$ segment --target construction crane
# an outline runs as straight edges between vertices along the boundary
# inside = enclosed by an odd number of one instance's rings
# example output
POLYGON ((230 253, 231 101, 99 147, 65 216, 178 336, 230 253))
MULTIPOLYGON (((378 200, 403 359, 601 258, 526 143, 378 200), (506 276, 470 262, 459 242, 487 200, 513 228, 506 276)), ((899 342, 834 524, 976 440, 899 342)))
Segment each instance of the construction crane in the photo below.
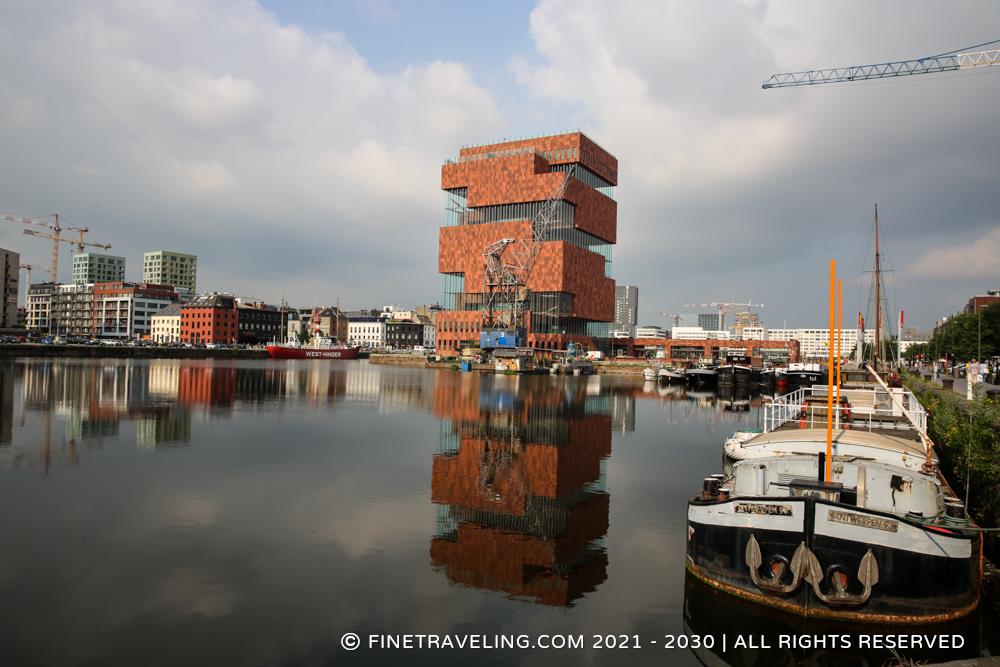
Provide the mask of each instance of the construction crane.
POLYGON ((683 314, 676 314, 665 312, 659 312, 659 316, 668 317, 672 319, 674 327, 679 326, 680 322, 684 316, 683 314))
POLYGON ((87 227, 61 226, 58 214, 52 214, 53 222, 49 222, 35 218, 3 214, 2 219, 11 223, 43 227, 51 231, 45 232, 39 232, 32 229, 25 229, 23 233, 29 235, 52 240, 51 261, 49 269, 51 283, 57 283, 58 268, 59 242, 68 243, 76 246, 81 253, 85 246, 106 249, 113 247, 109 244, 86 241, 84 235, 91 230, 87 227), (79 239, 66 238, 62 235, 64 229, 78 233, 79 239))
POLYGON ((992 66, 1000 63, 1000 49, 985 51, 967 51, 967 50, 998 43, 1000 39, 932 56, 914 59, 873 64, 773 74, 761 83, 763 89, 870 80, 904 76, 968 70, 992 66))
POLYGON ((727 311, 733 311, 736 307, 745 308, 764 308, 765 304, 754 304, 749 299, 746 303, 734 302, 716 302, 697 304, 684 304, 684 308, 717 308, 719 317, 719 330, 725 330, 725 319, 727 311))
POLYGON ((25 305, 27 305, 29 291, 31 284, 31 271, 36 268, 45 271, 49 271, 50 267, 41 267, 30 264, 19 264, 19 269, 25 270, 27 278, 25 285, 25 305))
POLYGON ((30 287, 31 281, 31 274, 32 270, 37 269, 44 271, 50 271, 50 267, 42 267, 30 264, 19 264, 19 269, 22 269, 26 271, 27 279, 27 283, 30 287))
MULTIPOLYGON (((487 333, 491 331, 526 329, 525 315, 527 308, 528 295, 527 284, 542 244, 548 240, 550 229, 560 221, 560 202, 564 196, 570 179, 576 171, 573 164, 552 194, 540 207, 531 223, 531 238, 504 238, 488 244, 483 251, 484 265, 484 301, 482 325, 488 348, 495 343, 487 333), (510 257, 510 263, 504 259, 505 253, 510 257)), ((515 332, 515 346, 518 337, 515 332)))

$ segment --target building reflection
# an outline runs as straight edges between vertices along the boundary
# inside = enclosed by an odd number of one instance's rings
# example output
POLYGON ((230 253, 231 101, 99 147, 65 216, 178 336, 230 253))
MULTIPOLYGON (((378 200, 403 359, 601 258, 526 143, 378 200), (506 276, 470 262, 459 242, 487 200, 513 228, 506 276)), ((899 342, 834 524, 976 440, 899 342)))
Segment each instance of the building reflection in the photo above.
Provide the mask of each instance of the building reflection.
POLYGON ((11 444, 13 431, 14 371, 14 363, 9 361, 0 360, 0 446, 11 444))
POLYGON ((39 464, 46 473, 52 463, 77 463, 82 452, 104 446, 105 441, 131 437, 130 429, 123 430, 122 423, 135 422, 135 443, 139 448, 174 447, 191 443, 193 419, 201 415, 214 419, 234 418, 237 412, 282 409, 286 403, 298 409, 333 411, 341 402, 357 402, 376 405, 380 411, 431 409, 434 373, 383 374, 380 369, 361 362, 292 362, 288 363, 161 359, 152 360, 27 358, 3 363, 0 376, 0 446, 11 446, 1 455, 0 467, 39 464), (14 394, 21 397, 16 416, 14 394))
POLYGON ((606 581, 608 561, 602 541, 609 527, 609 496, 605 487, 605 464, 611 452, 614 406, 634 415, 634 407, 613 401, 611 391, 600 391, 599 385, 570 378, 440 373, 434 389, 434 411, 441 420, 438 448, 433 458, 432 499, 437 507, 437 529, 430 548, 431 560, 453 583, 505 593, 512 597, 546 605, 568 606, 606 581))

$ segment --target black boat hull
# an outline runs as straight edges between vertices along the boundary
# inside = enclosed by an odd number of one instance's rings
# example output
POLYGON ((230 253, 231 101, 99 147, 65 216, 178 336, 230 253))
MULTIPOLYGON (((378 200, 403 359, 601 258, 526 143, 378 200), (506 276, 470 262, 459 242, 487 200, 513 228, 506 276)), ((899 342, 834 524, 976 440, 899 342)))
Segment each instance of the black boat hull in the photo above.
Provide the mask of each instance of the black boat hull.
POLYGON ((941 622, 965 616, 977 607, 981 582, 981 537, 977 532, 936 530, 890 515, 811 498, 761 497, 719 501, 692 500, 689 504, 687 566, 690 573, 715 589, 749 600, 803 616, 834 619, 886 623, 941 622), (778 582, 792 586, 794 554, 801 543, 813 554, 824 572, 819 588, 828 597, 832 592, 831 569, 838 569, 847 577, 849 594, 860 598, 863 587, 859 579, 862 561, 870 551, 877 566, 877 581, 870 589, 870 597, 857 604, 830 604, 818 596, 813 585, 804 578, 788 593, 773 593, 758 584, 769 576, 771 563, 784 562, 787 571, 778 582), (763 560, 757 569, 757 582, 752 575, 747 546, 753 536, 763 560))
POLYGON ((719 367, 717 371, 719 384, 749 384, 752 379, 752 369, 748 367, 736 365, 724 365, 719 367))

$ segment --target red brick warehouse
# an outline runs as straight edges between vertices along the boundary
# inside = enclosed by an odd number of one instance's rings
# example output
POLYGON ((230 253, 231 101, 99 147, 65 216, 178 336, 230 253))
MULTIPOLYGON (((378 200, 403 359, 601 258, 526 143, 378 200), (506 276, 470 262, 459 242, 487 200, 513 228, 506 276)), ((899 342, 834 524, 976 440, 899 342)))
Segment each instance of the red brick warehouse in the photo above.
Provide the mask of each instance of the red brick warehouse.
POLYGON ((437 354, 455 355, 464 347, 478 347, 484 299, 484 247, 503 238, 531 239, 532 221, 542 204, 557 193, 567 171, 575 164, 575 170, 558 205, 558 221, 550 227, 528 280, 528 345, 540 349, 564 349, 570 341, 594 349, 597 339, 606 339, 614 314, 615 281, 611 278, 611 250, 617 238, 617 204, 612 195, 617 181, 618 160, 580 132, 463 148, 457 161, 443 164, 441 185, 446 197, 446 221, 439 233, 439 270, 444 278, 443 311, 437 316, 437 354))

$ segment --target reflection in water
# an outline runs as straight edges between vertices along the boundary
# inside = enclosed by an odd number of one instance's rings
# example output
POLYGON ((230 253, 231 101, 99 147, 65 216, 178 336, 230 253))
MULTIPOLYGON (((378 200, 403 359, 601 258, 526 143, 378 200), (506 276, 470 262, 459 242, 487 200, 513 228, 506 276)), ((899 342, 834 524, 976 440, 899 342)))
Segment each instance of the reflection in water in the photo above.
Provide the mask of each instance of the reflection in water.
POLYGON ((437 450, 433 458, 432 501, 438 506, 436 535, 431 542, 431 559, 454 583, 506 593, 513 597, 549 605, 568 606, 578 597, 595 590, 607 577, 607 557, 602 540, 609 527, 609 497, 606 491, 605 462, 611 451, 613 405, 634 420, 634 407, 627 405, 631 396, 586 391, 601 382, 597 377, 587 384, 562 377, 471 375, 441 377, 435 389, 435 406, 443 417, 437 450))
POLYGON ((9 450, 0 452, 0 466, 17 467, 38 465, 47 474, 52 464, 78 464, 81 451, 101 448, 108 439, 120 440, 122 422, 135 422, 135 444, 143 448, 184 445, 192 440, 192 416, 199 414, 216 419, 240 411, 281 409, 286 403, 297 409, 332 409, 342 400, 373 404, 382 412, 405 410, 423 404, 422 383, 406 376, 387 379, 377 368, 364 364, 295 363, 265 365, 258 362, 106 359, 96 363, 90 360, 33 358, 4 362, 0 369, 0 446, 13 443, 15 378, 19 379, 21 399, 20 417, 17 427, 27 433, 9 450))
POLYGON ((792 667, 798 665, 867 665, 879 667, 885 664, 919 664, 944 662, 979 656, 983 630, 980 612, 947 624, 895 626, 847 624, 815 619, 808 619, 755 605, 715 590, 687 573, 685 581, 684 610, 684 626, 687 634, 713 637, 716 643, 710 648, 702 647, 692 651, 703 665, 729 665, 733 667, 792 667), (954 644, 965 643, 961 648, 931 649, 900 649, 896 657, 890 650, 867 648, 858 635, 899 635, 910 636, 915 634, 961 636, 954 644), (738 635, 744 638, 744 646, 733 646, 738 635), (727 650, 723 651, 722 635, 727 635, 727 650), (892 658, 904 656, 905 660, 893 663, 892 658), (782 645, 782 635, 788 638, 782 645))
MULTIPOLYGON (((757 424, 760 396, 700 394, 615 377, 513 377, 373 366, 365 362, 173 361, 19 359, 0 363, 0 503, 0 600, 0 639, 6 664, 341 664, 344 654, 337 641, 342 632, 382 629, 387 632, 625 632, 651 638, 683 630, 682 608, 692 631, 702 633, 785 626, 780 614, 729 607, 733 601, 704 590, 683 601, 686 498, 692 482, 720 461, 723 436, 757 424)), ((561 664, 651 662, 652 652, 548 652, 539 658, 561 664)), ((669 663, 776 664, 769 655, 702 656, 674 650, 669 663)), ((469 664, 483 656, 442 652, 421 656, 442 664, 469 664)), ((415 656, 358 651, 362 661, 396 663, 415 656)), ((490 655, 499 662, 534 661, 521 652, 490 655)), ((834 664, 829 655, 796 653, 793 659, 834 664)), ((973 655, 979 634, 963 630, 973 655)))

